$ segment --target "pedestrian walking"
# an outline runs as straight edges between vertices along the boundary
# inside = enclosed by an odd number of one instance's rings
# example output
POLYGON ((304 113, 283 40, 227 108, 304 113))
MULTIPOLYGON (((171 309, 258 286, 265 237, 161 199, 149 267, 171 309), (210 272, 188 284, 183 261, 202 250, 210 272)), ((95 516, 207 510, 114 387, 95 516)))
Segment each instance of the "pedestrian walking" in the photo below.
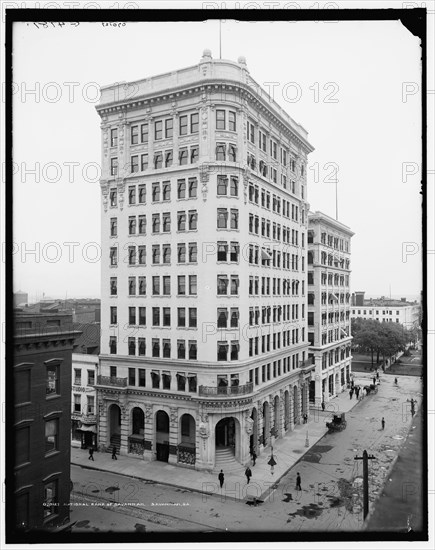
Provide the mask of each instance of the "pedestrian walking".
POLYGON ((90 447, 89 450, 89 455, 88 460, 90 460, 94 461, 94 459, 93 455, 94 451, 93 447, 90 447))
POLYGON ((253 466, 255 466, 256 462, 256 461, 257 456, 254 449, 252 452, 252 458, 253 466))
POLYGON ((117 455, 116 457, 117 449, 115 445, 114 444, 112 451, 112 459, 118 460, 117 459, 117 455))
POLYGON ((360 389, 358 385, 355 389, 356 400, 357 399, 358 401, 359 397, 360 389))
POLYGON ((218 473, 218 477, 220 484, 220 488, 222 488, 224 483, 224 474, 222 468, 219 474, 218 473))
POLYGON ((303 423, 306 424, 307 424, 308 420, 308 415, 305 413, 303 416, 303 423))
POLYGON ((350 397, 351 400, 353 396, 353 389, 351 389, 349 393, 350 397))
POLYGON ((376 373, 376 377, 379 381, 380 374, 379 376, 379 372, 377 369, 376 373))
POLYGON ((296 490, 302 491, 301 490, 301 477, 299 472, 297 472, 296 483, 296 490))
POLYGON ((385 427, 385 420, 383 416, 381 421, 382 429, 383 431, 385 427))
POLYGON ((374 375, 373 379, 373 383, 375 386, 376 382, 376 378, 374 375))
POLYGON ((245 471, 245 475, 247 479, 247 483, 249 484, 250 483, 250 479, 252 475, 252 472, 248 465, 245 471))
POLYGON ((322 410, 323 411, 325 411, 325 403, 323 400, 321 404, 322 410))

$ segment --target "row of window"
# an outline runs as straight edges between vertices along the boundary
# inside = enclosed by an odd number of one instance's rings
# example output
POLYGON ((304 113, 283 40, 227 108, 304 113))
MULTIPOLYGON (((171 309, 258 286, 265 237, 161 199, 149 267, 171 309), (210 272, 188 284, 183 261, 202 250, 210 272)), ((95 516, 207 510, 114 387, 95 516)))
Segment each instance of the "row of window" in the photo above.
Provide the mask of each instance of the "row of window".
MULTIPOLYGON (((261 277, 261 296, 281 295, 281 279, 279 278, 261 277)), ((299 296, 299 286, 301 282, 301 295, 304 296, 305 292, 305 281, 283 279, 282 284, 283 294, 286 295, 299 296)), ((249 276, 249 296, 260 296, 260 277, 249 276)))
POLYGON ((305 217, 304 210, 299 208, 299 206, 286 199, 282 198, 277 195, 273 194, 261 187, 252 183, 250 183, 248 190, 248 198, 250 202, 256 205, 272 211, 294 221, 304 224, 305 222, 305 217))
MULTIPOLYGON (((300 364, 299 357, 299 353, 297 353, 283 358, 250 370, 249 373, 249 381, 256 386, 276 378, 298 368, 300 364)), ((305 352, 302 353, 302 360, 304 362, 305 352)))
MULTIPOLYGON (((82 413, 82 394, 73 394, 73 412, 78 413, 82 413)), ((86 396, 87 399, 84 412, 87 414, 95 414, 95 396, 86 396)))
MULTIPOLYGON (((278 323, 282 321, 284 322, 289 321, 295 321, 299 319, 299 304, 284 304, 286 305, 270 306, 254 307, 249 308, 249 326, 256 326, 262 324, 278 323), (259 319, 261 314, 261 320, 259 319)), ((301 303, 301 319, 305 319, 305 305, 301 303)))
MULTIPOLYGON (((197 263, 198 257, 197 242, 193 243, 177 243, 177 263, 181 264, 192 263, 197 263)), ((169 264, 171 263, 171 244, 157 245, 152 245, 152 265, 169 264)), ((142 265, 146 265, 146 246, 144 245, 135 246, 131 244, 128 248, 128 266, 142 265)), ((117 247, 110 247, 110 265, 115 268, 118 264, 118 251, 117 247)))
POLYGON ((329 366, 331 366, 344 359, 350 357, 350 346, 347 346, 345 349, 341 347, 342 348, 337 348, 329 351, 322 354, 322 369, 326 369, 329 366))
MULTIPOLYGON (((193 296, 197 296, 197 275, 177 275, 177 295, 182 296, 188 295, 193 296)), ((171 296, 171 276, 152 276, 152 296, 171 296)), ((128 296, 146 296, 147 291, 146 276, 142 276, 136 277, 132 276, 128 278, 128 296)), ((118 296, 118 284, 117 277, 110 277, 110 292, 111 296, 118 296)))
MULTIPOLYGON (((151 357, 156 358, 172 358, 171 345, 171 340, 167 339, 151 338, 151 357)), ((177 350, 176 354, 178 359, 184 359, 197 360, 197 340, 189 340, 187 348, 186 347, 185 340, 177 340, 177 350)), ((142 337, 128 337, 128 355, 133 356, 146 356, 146 338, 142 337)), ((109 348, 110 354, 117 354, 117 336, 110 336, 109 343, 109 348)))
POLYGON ((260 336, 249 338, 249 357, 256 356, 260 354, 281 349, 291 345, 294 345, 305 341, 305 328, 300 329, 298 328, 281 331, 271 334, 265 334, 260 337, 260 336), (260 349, 260 342, 261 344, 261 352, 260 349))
MULTIPOLYGON (((281 257, 282 259, 282 268, 295 271, 299 271, 299 256, 296 254, 290 254, 290 252, 282 252, 275 249, 271 250, 267 248, 252 244, 249 244, 248 251, 248 263, 252 265, 259 265, 267 267, 281 268, 281 257)), ((305 271, 305 258, 301 256, 301 270, 305 271)))
MULTIPOLYGON (((193 199, 197 198, 198 181, 196 177, 191 177, 189 178, 182 178, 177 180, 177 199, 193 199)), ((154 203, 163 201, 166 202, 171 200, 171 181, 165 181, 161 182, 152 182, 152 202, 154 203)), ((128 186, 128 205, 130 206, 138 204, 146 204, 146 184, 145 183, 136 185, 136 184, 128 186)), ((117 190, 116 188, 112 188, 109 193, 110 207, 116 207, 118 203, 117 190)))
MULTIPOLYGON (((349 286, 349 275, 341 275, 323 272, 321 274, 321 283, 322 285, 349 286)), ((314 284, 314 272, 310 271, 308 273, 308 284, 314 284)), ((308 264, 312 263, 312 260, 310 263, 310 252, 308 252, 308 264)))
MULTIPOLYGON (((73 384, 75 385, 79 385, 79 387, 82 383, 82 369, 79 369, 75 368, 74 371, 74 380, 73 384)), ((87 370, 87 385, 94 385, 95 383, 95 371, 93 370, 87 370)))
MULTIPOLYGON (((187 327, 192 328, 197 328, 197 308, 193 308, 177 307, 177 328, 183 328, 187 327)), ((171 327, 171 307, 152 307, 152 327, 171 327)), ((140 306, 128 306, 128 326, 146 326, 146 307, 140 306)), ((118 319, 117 306, 110 306, 110 325, 117 325, 118 319)))
MULTIPOLYGON (((269 166, 264 160, 260 160, 257 165, 257 159, 253 154, 248 152, 247 155, 247 164, 250 169, 259 173, 263 178, 267 178, 271 181, 276 184, 278 183, 278 170, 273 165, 269 166)), ((281 168, 280 181, 281 186, 295 195, 297 194, 297 185, 295 180, 288 180, 287 176, 281 168)), ((301 198, 304 198, 306 192, 302 181, 300 187, 301 198)))
MULTIPOLYGON (((282 230, 282 242, 296 246, 299 246, 299 234, 298 230, 292 229, 286 226, 282 226, 269 220, 250 213, 249 216, 249 222, 248 231, 252 234, 258 235, 275 240, 281 241, 281 228, 282 230), (260 230, 260 225, 261 227, 261 233, 260 230)), ((302 249, 305 245, 305 234, 301 231, 302 249)))
MULTIPOLYGON (((197 379, 196 375, 178 372, 175 374, 176 388, 172 385, 172 374, 169 372, 163 372, 154 369, 150 372, 151 384, 152 389, 157 389, 183 391, 187 391, 195 394, 197 390, 197 379)), ((128 386, 146 387, 146 370, 142 368, 132 368, 128 368, 128 386)), ((187 355, 195 355, 194 348, 195 342, 189 341, 186 348, 186 340, 177 340, 177 354, 179 359, 185 359, 187 355)))
POLYGON ((342 312, 335 311, 337 312, 322 313, 321 320, 322 327, 328 324, 341 322, 348 321, 350 318, 350 313, 348 310, 347 312, 341 311, 342 312))
MULTIPOLYGON (((351 314, 356 314, 361 315, 361 311, 365 315, 367 314, 367 310, 363 310, 358 309, 358 310, 353 309, 351 314)), ((381 313, 383 315, 393 315, 393 311, 391 310, 382 310, 381 313)), ((368 314, 374 315, 373 314, 379 315, 380 314, 380 310, 368 310, 368 314)), ((398 316, 400 315, 400 310, 396 310, 395 314, 398 316)))

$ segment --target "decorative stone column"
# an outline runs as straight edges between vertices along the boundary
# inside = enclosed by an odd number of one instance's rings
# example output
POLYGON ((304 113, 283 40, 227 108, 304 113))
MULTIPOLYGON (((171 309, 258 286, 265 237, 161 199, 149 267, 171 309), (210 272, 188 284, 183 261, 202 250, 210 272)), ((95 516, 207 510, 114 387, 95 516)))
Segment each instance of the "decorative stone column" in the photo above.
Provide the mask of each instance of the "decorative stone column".
POLYGON ((258 438, 256 443, 258 451, 257 450, 257 455, 260 455, 262 451, 264 448, 264 443, 262 438, 263 430, 263 424, 264 420, 263 415, 263 404, 260 400, 257 403, 257 430, 258 438))
POLYGON ((149 461, 155 460, 155 455, 156 449, 153 448, 154 435, 153 420, 153 410, 152 406, 145 406, 144 419, 144 452, 143 456, 144 460, 149 461))
POLYGON ((214 466, 215 456, 215 448, 214 437, 210 437, 213 432, 212 426, 213 424, 207 413, 201 412, 197 418, 196 423, 198 427, 196 441, 196 459, 195 468, 198 470, 212 470, 214 466))
POLYGON ((128 454, 128 438, 130 430, 129 429, 129 420, 128 416, 127 409, 124 403, 119 403, 121 411, 121 424, 120 445, 119 454, 126 455, 128 454))
POLYGON ((284 391, 280 389, 279 402, 279 420, 278 437, 284 437, 285 433, 285 412, 284 391))
POLYGON ((178 409, 174 407, 173 409, 171 406, 170 411, 169 439, 169 453, 168 462, 172 464, 177 464, 177 457, 178 435, 178 426, 179 428, 178 419, 178 409))

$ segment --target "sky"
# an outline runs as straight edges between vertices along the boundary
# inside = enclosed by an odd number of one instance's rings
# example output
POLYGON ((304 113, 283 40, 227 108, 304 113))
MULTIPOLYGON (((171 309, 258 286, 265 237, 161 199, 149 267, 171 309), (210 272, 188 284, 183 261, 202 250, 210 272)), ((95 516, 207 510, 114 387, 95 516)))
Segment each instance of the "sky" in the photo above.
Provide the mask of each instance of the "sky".
MULTIPOLYGON (((338 220, 353 229, 351 289, 375 296, 386 295, 416 297, 422 288, 421 243, 421 146, 420 41, 398 22, 239 22, 227 20, 222 23, 222 58, 235 61, 243 54, 253 80, 268 90, 289 115, 308 131, 308 139, 315 148, 308 161, 308 199, 311 209, 336 217, 334 172, 338 179, 338 220)), ((82 23, 76 27, 37 28, 34 24, 19 23, 14 26, 14 105, 13 138, 14 171, 13 192, 14 289, 27 291, 31 300, 37 297, 98 297, 100 293, 100 209, 99 166, 101 150, 100 120, 96 110, 99 85, 135 80, 197 64, 205 48, 211 49, 214 59, 219 57, 219 22, 214 20, 198 23, 128 23, 122 28, 107 27, 99 23, 82 23)))

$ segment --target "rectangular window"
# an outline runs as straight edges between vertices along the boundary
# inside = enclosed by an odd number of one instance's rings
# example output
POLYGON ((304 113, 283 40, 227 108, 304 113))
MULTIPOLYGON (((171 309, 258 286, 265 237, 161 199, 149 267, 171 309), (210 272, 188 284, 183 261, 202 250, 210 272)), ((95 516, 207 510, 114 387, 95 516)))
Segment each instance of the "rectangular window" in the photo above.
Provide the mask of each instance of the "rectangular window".
POLYGON ((227 261, 228 245, 226 242, 218 242, 217 245, 217 261, 220 262, 220 261, 225 262, 227 261))
POLYGON ((217 178, 217 195, 222 196, 223 196, 227 195, 228 181, 228 180, 227 176, 223 175, 218 175, 217 178))
POLYGON ((217 211, 217 228, 227 228, 228 218, 228 209, 218 208, 217 211))
MULTIPOLYGON (((183 340, 177 340, 177 358, 180 359, 185 359, 186 357, 186 352, 185 341, 183 340)), ((181 390, 180 385, 180 378, 182 378, 185 384, 185 377, 181 375, 177 374, 178 384, 178 391, 184 391, 184 386, 181 390)))
POLYGON ((230 210, 231 218, 231 229, 238 229, 238 225, 239 213, 237 209, 232 209, 230 210))
POLYGON ((145 204, 146 200, 146 189, 145 184, 140 184, 138 187, 138 200, 139 204, 145 204))
POLYGON ((46 367, 46 396, 53 395, 59 395, 59 365, 51 365, 46 367))
POLYGON ((171 196, 171 185, 169 181, 167 181, 162 183, 162 200, 165 201, 170 201, 171 196))
POLYGON ((146 277, 144 276, 140 276, 139 279, 139 295, 146 295, 146 277))
POLYGON ((225 110, 216 110, 216 129, 219 130, 225 130, 225 110))
POLYGON ((128 264, 131 265, 135 265, 136 263, 136 247, 134 246, 129 246, 128 249, 128 264))
POLYGON ((110 309, 110 324, 115 325, 117 324, 117 307, 115 306, 111 306, 110 309))
POLYGON ((177 326, 180 327, 185 327, 186 325, 186 312, 185 308, 177 308, 177 326))
POLYGON ((189 198, 197 198, 197 179, 195 178, 189 178, 188 183, 188 190, 189 198))
POLYGON ((182 199, 186 198, 186 181, 183 179, 181 179, 177 181, 177 189, 178 199, 182 199))
POLYGON ((187 115, 183 115, 179 117, 179 134, 180 136, 187 135, 188 131, 188 117, 187 115))
POLYGON ((146 216, 144 215, 139 215, 138 220, 139 218, 138 230, 139 234, 144 235, 146 232, 146 216))
MULTIPOLYGON (((197 360, 197 342, 195 341, 188 341, 189 351, 189 359, 196 360, 197 360)), ((189 391, 196 391, 196 377, 189 377, 189 391)))
MULTIPOLYGON (((159 339, 152 338, 152 357, 160 357, 160 343, 159 339)), ((153 387, 155 387, 154 384, 154 380, 153 383, 153 387)), ((157 386, 158 388, 158 383, 157 386)))
POLYGON ((129 325, 136 325, 136 308, 134 307, 130 307, 128 308, 129 318, 129 325))
POLYGON ((153 307, 152 310, 152 326, 160 326, 160 308, 158 307, 153 307))
POLYGON ((165 120, 165 138, 172 138, 173 136, 173 119, 171 118, 165 120))
POLYGON ((179 275, 178 278, 178 289, 177 294, 180 295, 185 295, 186 293, 186 279, 184 275, 179 275))
POLYGON ((189 275, 189 295, 197 295, 197 276, 195 275, 189 275))
POLYGON ((190 163, 192 163, 192 164, 197 162, 199 157, 199 148, 198 146, 194 146, 190 148, 190 163))
POLYGON ((128 385, 133 386, 137 385, 136 384, 136 369, 134 368, 129 368, 128 371, 128 385))
POLYGON ((182 165, 187 165, 188 159, 188 149, 185 147, 179 149, 179 164, 182 165))
POLYGON ((171 218, 170 213, 163 213, 162 216, 163 228, 163 232, 170 232, 171 228, 171 218))
POLYGON ((55 480, 44 484, 43 516, 45 520, 51 516, 57 515, 59 514, 58 497, 58 480, 55 480))
POLYGON ((216 160, 221 161, 225 161, 226 159, 226 148, 224 143, 217 143, 216 146, 216 160))
POLYGON ((189 262, 192 263, 196 263, 197 261, 197 243, 189 243, 188 246, 189 262))
POLYGON ((149 135, 148 128, 148 123, 146 123, 141 125, 141 142, 143 143, 147 143, 148 141, 148 133, 149 135))
POLYGON ((152 281, 152 294, 155 295, 160 295, 160 277, 158 276, 153 276, 152 281))
POLYGON ((136 217, 134 216, 130 216, 128 219, 128 231, 129 235, 135 235, 136 233, 136 217))
POLYGON ((169 307, 164 307, 163 310, 163 326, 168 327, 172 326, 171 325, 171 311, 169 307))
POLYGON ((191 210, 193 211, 189 211, 189 230, 197 230, 197 224, 198 216, 197 211, 191 210))
POLYGON ((128 280, 128 285, 129 295, 132 296, 136 295, 136 278, 134 277, 129 277, 128 280))
POLYGON ((185 263, 186 261, 186 246, 184 243, 180 243, 178 244, 177 255, 178 263, 185 263))
POLYGON ((192 328, 197 328, 197 308, 189 308, 189 327, 192 328))
POLYGON ((45 421, 45 455, 52 452, 58 450, 59 421, 57 418, 55 419, 45 421))
POLYGON ((79 394, 74 394, 74 407, 73 412, 77 413, 81 413, 81 395, 79 394))
POLYGON ((136 124, 135 126, 131 126, 131 145, 135 145, 138 144, 138 132, 139 128, 136 124))
POLYGON ((160 200, 160 183, 156 182, 152 184, 152 202, 159 202, 160 200))
POLYGON ((170 264, 171 260, 171 245, 167 244, 162 246, 163 252, 163 264, 170 264))
POLYGON ((115 296, 117 295, 117 277, 111 277, 110 280, 110 295, 115 296))
POLYGON ((163 295, 168 296, 171 294, 170 276, 163 276, 163 295))
MULTIPOLYGON (((114 157, 110 159, 110 170, 111 176, 116 176, 118 173, 118 161, 117 157, 114 157)), ((116 206, 113 204, 111 204, 111 206, 116 206)))
POLYGON ((146 153, 141 155, 141 170, 142 172, 147 170, 148 168, 149 161, 148 160, 148 153, 146 153))
POLYGON ((195 113, 190 115, 191 131, 192 134, 197 133, 198 133, 199 129, 199 114, 197 113, 195 113))
POLYGON ((171 167, 173 163, 173 152, 172 150, 168 150, 167 152, 166 150, 164 155, 165 161, 165 167, 171 167))
POLYGON ((142 306, 138 308, 139 318, 139 326, 145 326, 146 324, 146 308, 142 306))
POLYGON ((229 111, 228 114, 228 129, 235 132, 236 130, 236 113, 232 111, 229 111))
POLYGON ((81 369, 74 369, 74 384, 77 385, 81 385, 81 369))
POLYGON ((140 387, 145 387, 145 373, 146 373, 145 369, 138 369, 138 373, 139 377, 138 384, 140 387))
POLYGON ((116 128, 112 129, 111 130, 111 147, 117 147, 118 141, 118 129, 116 128))
POLYGON ((110 336, 109 339, 109 344, 110 354, 116 354, 117 352, 117 340, 116 336, 110 336))
POLYGON ((139 171, 139 159, 138 155, 135 155, 131 157, 131 173, 135 173, 139 171))
POLYGON ((163 155, 162 151, 156 151, 154 154, 154 168, 157 169, 161 169, 163 165, 163 155))
POLYGON ((133 337, 129 337, 128 340, 128 355, 132 356, 136 355, 136 339, 133 337))
POLYGON ((141 337, 139 338, 138 339, 138 355, 141 356, 145 356, 146 352, 146 343, 145 338, 141 337))
POLYGON ((160 214, 153 214, 152 217, 152 232, 153 234, 158 233, 160 233, 160 214))
POLYGON ((163 121, 161 120, 157 121, 155 121, 155 134, 154 138, 155 140, 159 140, 163 138, 163 121))
POLYGON ((94 385, 95 383, 95 371, 93 370, 89 370, 87 371, 88 379, 88 385, 94 385))

